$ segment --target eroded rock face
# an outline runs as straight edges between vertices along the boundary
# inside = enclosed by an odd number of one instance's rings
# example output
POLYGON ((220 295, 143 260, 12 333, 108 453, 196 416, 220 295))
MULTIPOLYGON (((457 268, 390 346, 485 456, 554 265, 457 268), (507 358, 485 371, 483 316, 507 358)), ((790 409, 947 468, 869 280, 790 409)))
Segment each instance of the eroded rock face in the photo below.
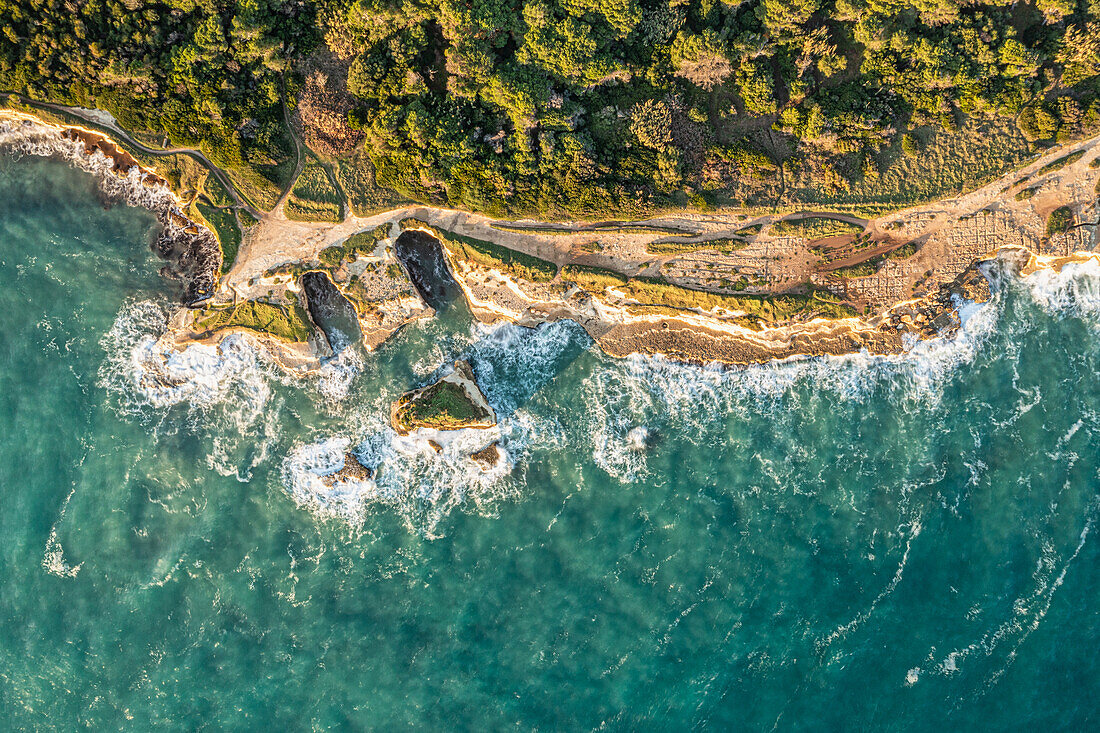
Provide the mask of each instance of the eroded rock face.
MULTIPOLYGON (((953 335, 962 324, 956 306, 957 300, 979 303, 987 302, 992 296, 989 278, 982 269, 986 262, 980 260, 959 274, 955 280, 942 286, 935 292, 923 299, 895 307, 883 321, 882 329, 888 331, 892 330, 917 334, 924 338, 945 337, 953 335)), ((1016 266, 1010 261, 1006 261, 1011 268, 1016 266)))
POLYGON ((334 354, 338 353, 348 346, 358 341, 362 336, 354 306, 339 291, 326 272, 312 271, 301 276, 302 287, 311 318, 324 334, 334 354))
POLYGON ((445 309, 462 297, 462 290, 451 273, 446 261, 441 242, 424 231, 410 230, 400 234, 394 245, 394 253, 404 266, 425 303, 437 311, 445 309))
POLYGON ((399 434, 406 435, 418 428, 428 428, 438 430, 457 430, 467 428, 492 428, 497 422, 496 415, 475 380, 472 369, 466 361, 457 361, 454 366, 454 371, 433 384, 404 394, 393 405, 391 411, 391 423, 399 434))

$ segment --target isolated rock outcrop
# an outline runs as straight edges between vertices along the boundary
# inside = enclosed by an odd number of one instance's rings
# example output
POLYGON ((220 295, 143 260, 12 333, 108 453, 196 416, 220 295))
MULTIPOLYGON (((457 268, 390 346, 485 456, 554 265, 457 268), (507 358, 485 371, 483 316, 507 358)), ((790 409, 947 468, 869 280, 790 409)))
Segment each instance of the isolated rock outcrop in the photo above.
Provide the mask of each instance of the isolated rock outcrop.
POLYGON ((433 384, 407 393, 394 402, 391 411, 391 423, 399 434, 406 435, 418 428, 429 428, 439 430, 456 430, 466 428, 492 428, 497 422, 496 415, 475 380, 472 369, 468 363, 460 360, 455 363, 453 371, 433 384))

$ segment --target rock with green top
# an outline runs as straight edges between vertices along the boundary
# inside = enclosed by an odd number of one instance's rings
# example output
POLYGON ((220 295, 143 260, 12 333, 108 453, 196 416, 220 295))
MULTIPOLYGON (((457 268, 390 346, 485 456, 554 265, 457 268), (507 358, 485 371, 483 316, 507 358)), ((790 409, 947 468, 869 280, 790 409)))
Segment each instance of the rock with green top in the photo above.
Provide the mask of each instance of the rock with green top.
POLYGON ((455 363, 454 370, 433 384, 404 394, 394 402, 391 411, 391 423, 398 434, 405 435, 419 428, 428 428, 438 430, 457 430, 467 428, 489 428, 497 423, 496 415, 475 380, 472 369, 468 363, 460 360, 455 363))

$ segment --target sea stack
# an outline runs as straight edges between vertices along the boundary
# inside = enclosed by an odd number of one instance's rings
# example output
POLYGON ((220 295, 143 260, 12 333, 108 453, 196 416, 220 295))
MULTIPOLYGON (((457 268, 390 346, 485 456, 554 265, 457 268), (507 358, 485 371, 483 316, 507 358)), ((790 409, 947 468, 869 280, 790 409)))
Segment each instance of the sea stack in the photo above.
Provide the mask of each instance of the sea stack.
POLYGON ((466 361, 460 360, 455 362, 453 371, 429 386, 408 392, 395 401, 391 410, 391 424, 399 434, 406 435, 418 428, 429 428, 439 430, 457 430, 467 428, 489 428, 496 425, 497 417, 475 380, 472 369, 466 361))

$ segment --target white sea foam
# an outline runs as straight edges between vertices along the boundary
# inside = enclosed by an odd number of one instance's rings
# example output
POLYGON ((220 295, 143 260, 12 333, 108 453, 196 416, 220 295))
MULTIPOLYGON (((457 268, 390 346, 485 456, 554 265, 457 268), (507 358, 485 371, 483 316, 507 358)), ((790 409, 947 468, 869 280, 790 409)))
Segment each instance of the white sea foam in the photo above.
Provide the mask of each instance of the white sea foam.
MULTIPOLYGON (((367 513, 383 506, 397 513, 409 527, 434 537, 440 521, 458 506, 487 511, 502 497, 515 495, 523 482, 512 469, 529 445, 579 440, 590 441, 593 462, 623 482, 634 482, 647 474, 647 448, 655 431, 671 429, 688 441, 706 440, 706 431, 731 415, 787 410, 805 395, 827 393, 829 399, 863 401, 876 391, 886 391, 894 402, 936 405, 944 383, 957 368, 973 361, 997 325, 1003 309, 997 298, 990 305, 960 304, 962 326, 954 338, 915 342, 906 353, 894 356, 855 355, 796 359, 736 369, 702 368, 657 357, 637 356, 622 360, 596 356, 596 367, 583 381, 581 393, 562 409, 581 409, 565 428, 522 408, 567 365, 565 361, 591 344, 576 323, 561 322, 530 329, 511 324, 473 325, 468 355, 491 402, 501 415, 501 424, 492 436, 477 430, 457 437, 420 431, 411 436, 397 436, 388 426, 388 405, 395 395, 382 394, 371 404, 347 404, 348 388, 364 367, 361 354, 351 348, 323 369, 315 388, 340 408, 348 430, 293 447, 282 464, 286 491, 302 506, 360 527, 367 513), (340 468, 349 446, 380 473, 370 480, 325 480, 340 468), (497 437, 501 438, 506 457, 496 469, 485 471, 466 456, 497 437), (436 453, 428 439, 444 444, 436 453)), ((256 350, 244 336, 228 337, 217 344, 174 349, 161 343, 166 320, 163 310, 148 302, 128 305, 103 343, 112 356, 101 375, 103 383, 125 397, 122 403, 132 409, 182 404, 202 408, 217 404, 234 404, 239 424, 252 425, 271 404, 270 371, 261 364, 256 350)), ((1100 277, 1096 265, 1083 265, 1028 280, 1026 286, 1053 310, 1073 308, 1100 292, 1078 281, 1100 277)), ((219 470, 233 468, 233 460, 218 460, 219 470)))
MULTIPOLYGON (((500 500, 517 492, 519 486, 507 479, 514 465, 508 447, 501 447, 501 459, 488 470, 469 458, 469 454, 503 437, 499 430, 465 430, 446 433, 423 429, 403 437, 386 428, 369 436, 353 448, 359 461, 373 471, 373 477, 363 479, 334 477, 343 467, 351 441, 345 437, 333 436, 297 446, 288 453, 283 465, 284 485, 295 502, 321 516, 345 521, 354 528, 362 527, 369 511, 376 507, 387 507, 395 512, 410 530, 435 538, 440 521, 461 505, 485 511, 500 500)), ((523 449, 512 440, 505 440, 512 450, 523 449)))
POLYGON ((708 440, 708 433, 736 415, 765 415, 789 412, 799 401, 825 395, 829 400, 864 402, 877 392, 884 392, 903 410, 910 404, 937 405, 948 377, 960 367, 973 361, 997 326, 999 311, 996 304, 960 304, 961 327, 953 338, 914 342, 904 354, 879 356, 862 353, 838 356, 805 357, 735 368, 694 366, 656 356, 635 355, 618 361, 604 356, 600 367, 584 380, 582 408, 589 413, 583 429, 591 441, 593 461, 609 474, 625 482, 633 482, 646 475, 646 454, 632 449, 631 431, 642 423, 658 429, 665 423, 684 439, 693 442, 708 440))
POLYGON ((50 530, 43 556, 43 567, 50 573, 58 577, 71 578, 76 577, 84 563, 79 563, 74 566, 69 564, 65 558, 64 550, 58 537, 57 528, 64 518, 69 504, 76 490, 75 485, 66 497, 62 505, 58 516, 50 530))
POLYGON ((520 406, 557 373, 556 363, 572 345, 585 346, 588 339, 576 324, 562 323, 531 329, 509 324, 489 326, 474 325, 470 334, 475 340, 466 356, 476 365, 478 381, 501 419, 497 427, 486 430, 437 431, 423 428, 405 437, 395 433, 388 422, 388 407, 395 395, 383 394, 369 404, 345 405, 348 434, 364 436, 355 443, 342 436, 328 435, 294 447, 283 462, 283 484, 297 504, 323 517, 340 520, 361 528, 369 513, 383 507, 399 516, 409 530, 431 537, 439 536, 441 522, 457 508, 480 513, 491 512, 503 500, 520 494, 524 481, 513 469, 531 444, 547 450, 564 439, 561 427, 551 419, 538 418, 520 406), (332 478, 341 470, 349 447, 375 475, 368 479, 332 478), (469 458, 470 454, 495 441, 502 455, 496 464, 489 468, 469 458))
POLYGON ((100 342, 109 356, 100 371, 100 384, 120 396, 125 410, 137 410, 144 407, 165 408, 184 403, 193 408, 206 408, 219 404, 232 404, 241 424, 251 424, 262 414, 271 396, 271 390, 260 362, 258 350, 244 334, 230 334, 214 344, 196 343, 179 348, 161 338, 166 329, 167 315, 159 305, 150 301, 139 301, 124 307, 112 327, 100 342))
POLYGON ((342 350, 339 355, 323 364, 319 371, 316 387, 323 397, 333 402, 341 402, 346 398, 355 379, 363 370, 364 365, 363 358, 358 347, 352 346, 342 350))
POLYGON ((1050 269, 1039 270, 1023 279, 1023 284, 1035 302, 1048 312, 1061 317, 1080 317, 1094 320, 1100 317, 1100 266, 1094 258, 1080 262, 1067 264, 1058 271, 1050 269))
POLYGON ((103 193, 133 206, 147 209, 161 216, 162 224, 177 229, 167 217, 168 213, 183 215, 171 190, 165 185, 144 182, 146 175, 139 167, 133 167, 124 175, 118 175, 113 171, 114 161, 100 151, 87 155, 82 142, 64 137, 58 129, 28 120, 7 120, 0 123, 0 147, 9 150, 16 156, 25 155, 40 157, 60 157, 75 167, 94 175, 103 193))

